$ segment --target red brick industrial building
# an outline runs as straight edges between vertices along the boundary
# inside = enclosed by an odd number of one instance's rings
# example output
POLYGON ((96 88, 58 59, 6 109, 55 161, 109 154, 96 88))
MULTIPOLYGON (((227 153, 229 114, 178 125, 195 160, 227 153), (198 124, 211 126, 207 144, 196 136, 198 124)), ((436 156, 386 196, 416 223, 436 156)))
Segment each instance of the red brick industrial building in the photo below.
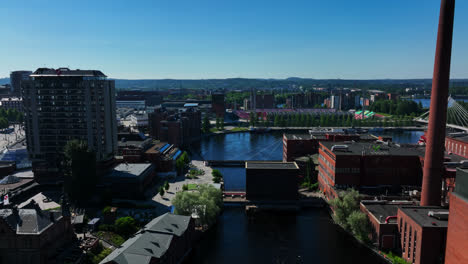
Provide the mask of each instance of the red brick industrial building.
POLYGON ((323 141, 319 143, 319 171, 318 180, 320 189, 329 200, 337 197, 337 191, 349 188, 354 188, 364 193, 373 194, 381 194, 386 192, 393 193, 393 192, 400 193, 402 186, 421 186, 422 172, 420 157, 421 150, 416 146, 402 146, 395 144, 382 144, 366 142, 327 142, 323 141))
MULTIPOLYGON (((328 132, 329 133, 317 134, 283 134, 283 162, 289 162, 293 161, 297 158, 302 156, 314 154, 318 153, 319 141, 329 141, 333 142, 344 141, 356 141, 365 142, 374 141, 379 138, 371 135, 347 134, 342 133, 328 132)), ((382 140, 385 141, 391 141, 391 137, 383 137, 382 140)))
POLYGON ((468 154, 467 150, 468 142, 468 137, 466 134, 462 134, 458 135, 454 134, 456 135, 450 135, 445 138, 445 148, 446 152, 455 154, 459 156, 461 156, 468 159, 468 154))
POLYGON ((455 187, 455 191, 451 194, 450 201, 450 208, 449 212, 450 214, 448 223, 447 240, 445 258, 445 264, 461 264, 468 263, 468 170, 458 169, 457 172, 457 183, 455 187))
POLYGON ((440 207, 430 206, 431 207, 417 206, 410 206, 408 207, 402 207, 398 208, 397 218, 398 228, 400 235, 400 244, 402 252, 402 258, 410 263, 421 264, 434 264, 443 263, 445 250, 447 232, 448 216, 448 210, 440 207))
POLYGON ((196 109, 196 108, 185 108, 182 112, 168 111, 160 108, 155 110, 155 112, 150 114, 149 117, 150 134, 152 138, 162 140, 180 147, 188 144, 193 140, 198 139, 201 135, 201 112, 196 109))

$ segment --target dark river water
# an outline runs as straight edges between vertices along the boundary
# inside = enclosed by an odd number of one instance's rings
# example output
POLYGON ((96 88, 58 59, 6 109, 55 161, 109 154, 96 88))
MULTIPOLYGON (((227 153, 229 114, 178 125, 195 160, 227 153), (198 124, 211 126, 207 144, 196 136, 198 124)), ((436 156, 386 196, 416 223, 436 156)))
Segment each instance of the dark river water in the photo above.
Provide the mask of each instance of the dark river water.
POLYGON ((242 207, 226 207, 216 226, 209 230, 196 249, 190 263, 204 263, 208 264, 225 263, 239 264, 252 263, 322 263, 326 264, 345 263, 366 263, 373 264, 380 263, 379 258, 374 255, 366 248, 356 245, 355 241, 340 230, 331 220, 327 212, 323 209, 315 209, 303 210, 295 215, 267 214, 258 217, 253 221, 247 218, 242 207))
MULTIPOLYGON (((208 264, 227 263, 239 264, 250 263, 260 264, 267 263, 281 264, 286 263, 359 263, 372 264, 381 263, 380 259, 374 255, 366 248, 356 245, 355 241, 343 232, 332 221, 326 209, 312 209, 302 210, 296 214, 269 214, 261 215, 253 221, 248 219, 242 206, 226 206, 216 225, 208 231, 195 249, 189 263, 204 263, 208 264)), ((192 154, 194 158, 203 158, 209 160, 282 160, 282 132, 266 134, 257 134, 243 133, 219 135, 204 139, 192 148, 192 154)), ((218 168, 223 172, 226 190, 237 190, 241 191, 245 189, 245 172, 243 168, 218 168)), ((398 133, 384 133, 393 136, 394 142, 407 143, 416 143, 423 131, 406 131, 398 133)))

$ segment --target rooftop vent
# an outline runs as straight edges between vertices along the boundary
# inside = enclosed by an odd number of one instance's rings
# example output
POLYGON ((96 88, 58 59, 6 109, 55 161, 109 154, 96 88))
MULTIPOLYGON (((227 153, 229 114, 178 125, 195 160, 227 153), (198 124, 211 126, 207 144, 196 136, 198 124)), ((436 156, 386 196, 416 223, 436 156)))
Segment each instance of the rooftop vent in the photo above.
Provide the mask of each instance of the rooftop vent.
POLYGON ((348 150, 349 146, 347 145, 333 145, 331 148, 332 153, 334 151, 344 151, 348 150))
POLYGON ((439 220, 448 220, 449 213, 448 211, 444 212, 440 212, 430 211, 428 212, 428 216, 435 218, 439 220))

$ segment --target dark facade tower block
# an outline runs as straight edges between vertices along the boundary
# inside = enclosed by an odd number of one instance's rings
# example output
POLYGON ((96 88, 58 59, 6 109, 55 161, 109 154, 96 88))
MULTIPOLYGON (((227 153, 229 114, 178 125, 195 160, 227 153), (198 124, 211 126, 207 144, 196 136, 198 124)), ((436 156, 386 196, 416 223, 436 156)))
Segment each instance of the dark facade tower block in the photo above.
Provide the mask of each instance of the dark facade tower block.
POLYGON ((217 117, 224 117, 225 111, 225 107, 224 94, 222 93, 215 93, 213 94, 212 95, 212 109, 214 113, 215 113, 217 117))
POLYGON ((33 164, 33 170, 37 180, 43 177, 52 178, 60 176, 60 166, 63 156, 63 148, 69 140, 84 140, 95 153, 98 161, 105 161, 112 159, 117 150, 117 124, 115 106, 115 82, 108 79, 101 71, 91 70, 71 70, 67 68, 54 69, 40 68, 30 75, 32 80, 22 82, 22 90, 25 115, 26 136, 28 152, 33 164))
POLYGON ((249 161, 245 163, 246 173, 246 198, 249 200, 295 200, 298 196, 298 178, 299 168, 295 162, 289 162, 249 161))
POLYGON ((431 101, 429 119, 429 124, 427 132, 428 138, 424 165, 421 204, 423 206, 435 206, 441 204, 441 176, 443 172, 443 167, 444 149, 447 106, 451 56, 454 14, 455 0, 442 0, 440 12, 437 42, 432 85, 431 101))

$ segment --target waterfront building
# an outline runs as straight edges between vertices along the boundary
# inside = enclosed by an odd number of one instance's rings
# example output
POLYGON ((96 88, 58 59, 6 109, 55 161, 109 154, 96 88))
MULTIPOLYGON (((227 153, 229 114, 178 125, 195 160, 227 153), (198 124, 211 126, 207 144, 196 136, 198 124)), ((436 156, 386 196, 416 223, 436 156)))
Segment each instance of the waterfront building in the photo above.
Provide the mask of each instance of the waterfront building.
POLYGON ((360 203, 360 210, 367 215, 372 228, 371 239, 380 250, 390 250, 401 249, 399 241, 400 234, 399 233, 397 219, 398 208, 405 205, 415 205, 414 201, 396 201, 374 200, 362 200, 360 203))
POLYGON ((225 97, 224 93, 213 93, 211 96, 212 111, 216 114, 217 117, 224 117, 226 108, 225 107, 225 97))
POLYGON ((296 158, 304 156, 318 153, 319 141, 329 141, 333 142, 344 141, 349 141, 370 142, 375 141, 379 139, 383 141, 392 141, 391 137, 384 136, 378 137, 366 134, 345 134, 342 132, 324 132, 320 134, 283 134, 283 161, 294 161, 296 158))
POLYGON ((115 106, 115 96, 114 81, 108 79, 101 71, 93 70, 71 70, 67 68, 52 69, 46 68, 38 68, 31 76, 32 80, 22 82, 22 90, 25 115, 26 137, 28 152, 33 164, 33 169, 36 178, 50 177, 55 179, 59 174, 59 169, 63 154, 63 148, 68 141, 75 139, 85 141, 95 153, 98 161, 105 161, 112 158, 117 150, 117 130, 115 106))
POLYGON ((99 263, 104 264, 153 263, 165 263, 170 264, 181 263, 185 259, 192 248, 192 243, 194 234, 194 220, 189 216, 176 215, 167 213, 154 219, 146 225, 132 237, 126 241, 103 260, 99 263))
POLYGON ((467 149, 468 145, 468 134, 464 133, 456 133, 454 134, 450 134, 446 136, 445 141, 445 150, 451 154, 457 154, 455 155, 461 156, 468 159, 468 153, 467 149))
POLYGON ((21 96, 21 90, 22 84, 25 80, 26 81, 30 80, 30 75, 33 73, 30 71, 14 71, 10 73, 11 93, 17 96, 21 96))
POLYGON ((354 188, 363 193, 374 195, 378 195, 388 193, 401 193, 402 186, 406 186, 412 188, 420 188, 422 177, 422 165, 421 163, 422 149, 416 145, 402 145, 390 143, 373 142, 335 142, 321 141, 319 144, 319 171, 318 180, 320 189, 328 199, 337 198, 339 190, 345 190, 349 188, 354 188))
POLYGON ((149 149, 153 144, 151 138, 147 138, 140 134, 134 134, 128 133, 124 134, 119 132, 118 137, 119 141, 118 142, 118 151, 117 155, 122 157, 124 162, 134 163, 143 162, 145 159, 145 154, 144 156, 145 151, 149 149))
POLYGON ((5 97, 0 99, 0 107, 6 110, 13 109, 19 111, 19 112, 23 112, 23 103, 21 98, 17 97, 5 97))
POLYGON ((103 184, 111 190, 112 190, 113 197, 128 199, 144 199, 144 192, 150 185, 154 179, 156 173, 154 164, 148 163, 121 163, 114 168, 107 174, 103 177, 103 184))
POLYGON ((298 198, 298 180, 299 166, 294 162, 284 162, 262 161, 248 161, 245 163, 246 175, 246 198, 249 200, 294 200, 298 198))
POLYGON ((445 264, 461 264, 468 263, 468 224, 468 170, 458 168, 457 171, 455 191, 450 196, 450 205, 448 225, 447 238, 445 257, 445 264))
POLYGON ((149 148, 145 153, 146 159, 156 165, 158 172, 169 172, 175 170, 175 163, 182 153, 180 149, 173 145, 166 142, 160 142, 149 148))
POLYGON ((400 235, 400 245, 402 252, 402 258, 409 263, 420 264, 430 264, 443 263, 444 258, 449 214, 448 209, 436 206, 403 206, 398 208, 397 217, 398 228, 400 235))
POLYGON ((149 114, 150 137, 176 145, 178 147, 184 146, 201 137, 201 112, 195 107, 186 107, 179 112, 169 111, 163 108, 155 109, 155 111, 149 114))
POLYGON ((69 244, 76 238, 73 231, 67 205, 62 207, 61 211, 48 211, 42 210, 32 199, 31 202, 22 208, 0 209, 0 263, 23 263, 42 264, 55 263, 56 256, 58 253, 58 249, 69 244))

